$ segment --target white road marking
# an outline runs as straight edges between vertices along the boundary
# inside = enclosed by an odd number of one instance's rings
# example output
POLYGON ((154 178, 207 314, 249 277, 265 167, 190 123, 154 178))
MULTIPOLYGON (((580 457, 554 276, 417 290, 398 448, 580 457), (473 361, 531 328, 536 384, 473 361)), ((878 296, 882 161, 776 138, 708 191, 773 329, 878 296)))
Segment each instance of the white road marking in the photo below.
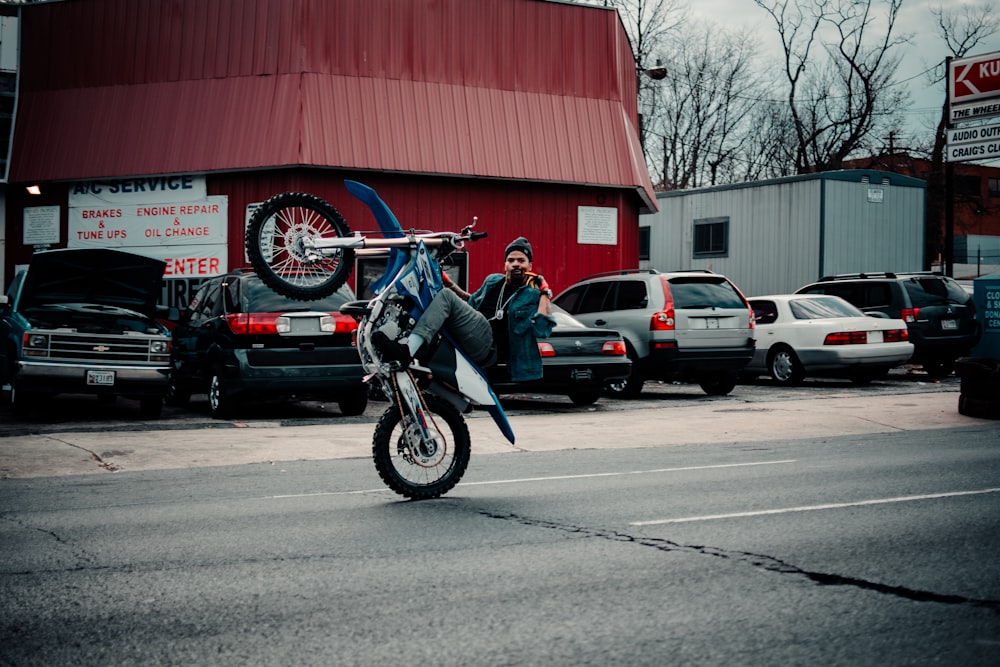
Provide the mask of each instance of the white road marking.
MULTIPOLYGON (((475 482, 463 482, 458 484, 459 487, 525 483, 544 481, 566 480, 648 474, 701 470, 719 469, 796 463, 796 460, 776 460, 772 461, 751 462, 670 468, 615 472, 524 478, 475 482)), ((273 499, 302 498, 307 497, 363 494, 389 491, 388 487, 363 490, 276 495, 267 497, 273 499)))
POLYGON ((629 522, 633 526, 643 526, 728 519, 811 511, 824 510, 926 500, 975 495, 980 495, 1000 492, 1000 488, 988 488, 979 490, 948 492, 910 496, 817 505, 744 512, 666 519, 629 522))

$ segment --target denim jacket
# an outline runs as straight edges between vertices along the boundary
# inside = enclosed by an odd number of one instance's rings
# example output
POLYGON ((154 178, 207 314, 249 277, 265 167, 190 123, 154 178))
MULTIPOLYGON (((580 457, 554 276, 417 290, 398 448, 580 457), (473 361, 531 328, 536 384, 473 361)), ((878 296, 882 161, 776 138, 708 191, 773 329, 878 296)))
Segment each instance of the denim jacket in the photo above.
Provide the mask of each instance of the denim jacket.
MULTIPOLYGON (((541 293, 539 289, 525 285, 518 289, 509 302, 507 320, 510 343, 510 357, 507 361, 511 380, 517 382, 534 380, 542 378, 542 362, 537 342, 537 338, 548 338, 556 321, 552 317, 537 313, 541 293)), ((505 274, 491 274, 485 279, 483 285, 469 297, 469 304, 478 309, 490 288, 505 279, 505 274)))

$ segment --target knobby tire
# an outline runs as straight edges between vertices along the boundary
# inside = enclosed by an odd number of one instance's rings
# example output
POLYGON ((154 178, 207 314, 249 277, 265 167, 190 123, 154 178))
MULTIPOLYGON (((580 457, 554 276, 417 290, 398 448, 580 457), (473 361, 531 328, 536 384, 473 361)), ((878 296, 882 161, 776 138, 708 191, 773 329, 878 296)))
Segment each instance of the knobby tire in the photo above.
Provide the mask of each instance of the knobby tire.
POLYGON ((373 438, 373 458, 376 469, 383 482, 394 492, 411 499, 420 500, 438 497, 450 490, 460 481, 468 465, 471 451, 471 442, 467 426, 460 412, 448 402, 432 395, 425 394, 424 398, 432 419, 431 426, 446 431, 448 456, 441 464, 432 468, 424 468, 415 463, 408 462, 404 456, 406 448, 402 438, 403 423, 399 407, 395 405, 390 406, 379 419, 373 438))
POLYGON ((312 300, 324 298, 338 290, 347 280, 353 268, 355 254, 353 249, 341 249, 320 261, 308 261, 301 244, 304 237, 319 238, 346 237, 352 235, 349 227, 339 212, 323 199, 307 193, 287 192, 269 198, 254 213, 248 225, 245 241, 246 250, 250 263, 261 280, 278 293, 295 300, 312 300))

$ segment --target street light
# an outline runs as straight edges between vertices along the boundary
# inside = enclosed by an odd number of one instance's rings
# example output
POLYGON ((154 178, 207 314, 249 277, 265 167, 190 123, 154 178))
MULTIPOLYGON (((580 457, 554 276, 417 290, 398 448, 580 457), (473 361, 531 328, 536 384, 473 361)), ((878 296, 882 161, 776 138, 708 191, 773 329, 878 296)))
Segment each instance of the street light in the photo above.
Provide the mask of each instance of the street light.
POLYGON ((654 80, 661 80, 666 77, 668 72, 666 68, 658 65, 657 67, 639 70, 645 75, 654 80))

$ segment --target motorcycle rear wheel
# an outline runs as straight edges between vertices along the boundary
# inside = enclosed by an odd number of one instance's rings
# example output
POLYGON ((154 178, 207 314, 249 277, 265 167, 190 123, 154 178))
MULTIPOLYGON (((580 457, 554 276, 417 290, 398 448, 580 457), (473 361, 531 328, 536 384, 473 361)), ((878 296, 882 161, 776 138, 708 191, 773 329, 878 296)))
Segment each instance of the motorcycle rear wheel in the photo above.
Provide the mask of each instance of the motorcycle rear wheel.
POLYGON ((373 460, 379 476, 391 490, 414 501, 438 497, 453 488, 464 474, 470 459, 471 443, 467 425, 458 410, 449 403, 434 396, 425 394, 429 429, 436 434, 435 440, 421 451, 415 451, 408 443, 405 433, 406 428, 397 405, 391 405, 379 419, 373 439, 373 460))
POLYGON ((350 236, 351 232, 345 220, 337 210, 323 199, 307 193, 287 192, 269 198, 254 213, 248 225, 245 241, 246 252, 252 266, 263 282, 280 294, 296 300, 313 300, 323 298, 333 293, 345 283, 353 268, 355 254, 352 249, 341 249, 331 253, 324 253, 321 259, 309 255, 303 243, 306 238, 318 239, 350 236))

